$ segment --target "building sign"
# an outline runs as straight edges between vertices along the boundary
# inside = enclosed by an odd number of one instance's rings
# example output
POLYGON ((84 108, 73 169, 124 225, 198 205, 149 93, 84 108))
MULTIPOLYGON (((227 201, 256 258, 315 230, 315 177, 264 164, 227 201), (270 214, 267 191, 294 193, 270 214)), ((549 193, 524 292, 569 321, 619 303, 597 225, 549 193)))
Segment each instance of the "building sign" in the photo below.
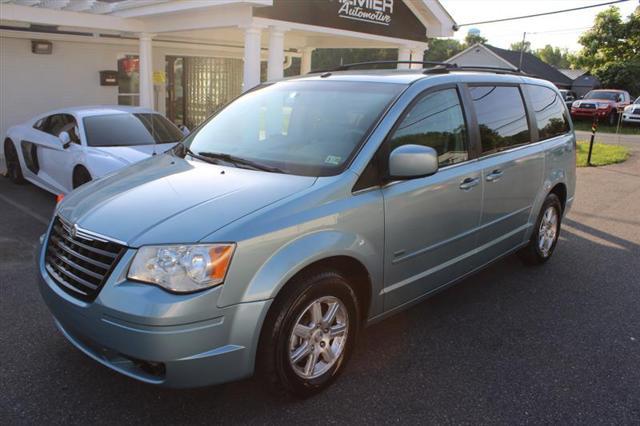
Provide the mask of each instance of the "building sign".
POLYGON ((407 6, 403 0, 273 0, 273 6, 259 7, 253 7, 253 15, 257 17, 305 24, 384 36, 415 41, 426 42, 426 28, 407 6))
POLYGON ((337 14, 342 18, 350 19, 378 24, 385 25, 390 25, 392 19, 393 9, 393 4, 394 0, 339 0, 340 6, 337 14))

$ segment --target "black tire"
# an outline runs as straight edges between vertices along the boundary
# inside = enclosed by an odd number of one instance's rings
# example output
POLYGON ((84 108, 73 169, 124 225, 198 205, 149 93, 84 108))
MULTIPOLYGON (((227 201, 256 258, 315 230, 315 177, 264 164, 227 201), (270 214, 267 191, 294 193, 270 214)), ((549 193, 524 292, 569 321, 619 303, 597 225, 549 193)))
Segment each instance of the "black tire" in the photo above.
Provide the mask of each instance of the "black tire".
POLYGON ((16 184, 21 184, 26 183, 22 172, 18 154, 14 145, 11 140, 6 140, 5 143, 4 150, 5 160, 7 168, 7 175, 12 182, 16 184))
POLYGON ((75 169, 73 176, 73 189, 75 189, 82 185, 86 184, 92 180, 91 176, 87 169, 81 166, 80 166, 75 169))
MULTIPOLYGON (((287 394, 303 398, 316 394, 330 385, 343 370, 353 350, 359 329, 359 309, 356 295, 346 279, 336 271, 318 271, 301 274, 285 287, 272 306, 262 328, 256 363, 256 370, 261 379, 267 382, 271 389, 280 395, 287 394), (296 372, 290 360, 290 341, 295 326, 313 302, 324 297, 332 297, 340 300, 348 316, 348 322, 343 349, 332 365, 327 364, 325 372, 317 377, 305 379, 296 372)), ((326 344, 316 343, 324 348, 326 344)), ((320 354, 318 358, 325 362, 320 354)), ((334 345, 330 342, 328 347, 334 345)))
POLYGON ((607 121, 608 125, 613 126, 615 126, 617 123, 617 118, 618 120, 617 114, 614 110, 613 112, 611 112, 607 118, 607 121))
POLYGON ((546 197, 534 226, 534 230, 528 245, 519 251, 518 255, 525 264, 532 265, 539 265, 544 263, 550 259, 554 251, 557 244, 561 228, 562 212, 562 205, 559 198, 556 194, 551 193, 546 197), (547 250, 543 250, 540 246, 541 231, 541 227, 546 211, 553 207, 557 219, 555 233, 552 244, 547 250))

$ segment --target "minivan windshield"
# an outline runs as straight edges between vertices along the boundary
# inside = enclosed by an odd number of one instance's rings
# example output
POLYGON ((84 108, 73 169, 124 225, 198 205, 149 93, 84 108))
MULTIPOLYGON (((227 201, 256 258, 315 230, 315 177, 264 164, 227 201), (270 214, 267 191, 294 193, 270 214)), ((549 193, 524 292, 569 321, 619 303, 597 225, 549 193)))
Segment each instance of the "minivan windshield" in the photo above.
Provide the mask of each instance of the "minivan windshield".
POLYGON ((118 113, 84 117, 83 122, 88 145, 95 147, 131 146, 156 144, 173 143, 180 141, 183 137, 183 133, 172 123, 162 115, 154 113, 118 113))
POLYGON ((276 83, 250 92, 238 98, 214 116, 185 140, 184 144, 194 155, 222 160, 233 158, 248 161, 286 173, 310 176, 327 176, 339 173, 355 153, 370 129, 392 101, 406 86, 392 83, 325 81, 289 81, 276 83))
POLYGON ((616 101, 621 94, 619 92, 603 91, 589 91, 584 97, 584 99, 596 99, 616 101))

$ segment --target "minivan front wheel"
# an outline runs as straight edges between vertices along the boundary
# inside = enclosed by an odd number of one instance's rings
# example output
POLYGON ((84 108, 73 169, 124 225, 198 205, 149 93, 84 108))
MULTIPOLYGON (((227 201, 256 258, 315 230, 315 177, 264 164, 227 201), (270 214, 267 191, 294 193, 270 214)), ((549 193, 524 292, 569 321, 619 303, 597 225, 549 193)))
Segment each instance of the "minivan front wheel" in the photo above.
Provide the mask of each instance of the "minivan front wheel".
POLYGON ((277 297, 263 326, 257 363, 258 371, 277 390, 302 397, 308 397, 327 387, 340 374, 351 354, 358 330, 358 312, 356 295, 347 281, 340 273, 333 271, 325 271, 300 275, 284 289, 282 294, 277 297))
POLYGON ((557 194, 550 193, 547 197, 544 202, 536 222, 534 230, 529 244, 519 252, 520 257, 525 263, 534 265, 546 262, 552 255, 559 237, 562 214, 562 206, 557 194))

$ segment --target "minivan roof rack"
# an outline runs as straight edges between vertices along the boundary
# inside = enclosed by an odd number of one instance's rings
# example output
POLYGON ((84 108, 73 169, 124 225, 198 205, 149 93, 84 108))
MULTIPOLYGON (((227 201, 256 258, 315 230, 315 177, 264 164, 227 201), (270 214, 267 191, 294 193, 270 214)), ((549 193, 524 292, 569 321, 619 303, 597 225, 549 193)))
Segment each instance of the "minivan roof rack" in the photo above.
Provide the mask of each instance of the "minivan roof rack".
POLYGON ((444 71, 466 71, 470 72, 479 71, 484 71, 493 72, 499 74, 509 74, 518 75, 531 76, 531 75, 519 69, 515 69, 503 67, 483 66, 459 66, 456 64, 448 64, 451 65, 443 69, 439 67, 425 69, 423 72, 425 74, 440 73, 444 71))
POLYGON ((309 74, 317 73, 321 73, 337 71, 345 71, 354 68, 363 66, 376 65, 418 64, 424 65, 437 66, 441 66, 448 67, 453 65, 445 62, 431 61, 418 61, 396 60, 382 60, 380 61, 369 61, 346 64, 339 65, 331 68, 322 69, 316 70, 312 70, 309 74))
POLYGON ((481 66, 460 66, 455 63, 432 61, 417 61, 395 60, 384 60, 380 61, 370 61, 345 64, 330 68, 316 70, 312 70, 309 74, 326 73, 337 71, 343 71, 359 67, 376 65, 418 64, 432 66, 423 71, 424 74, 432 74, 447 73, 451 71, 467 71, 471 72, 476 71, 495 72, 493 73, 531 76, 519 69, 515 69, 503 67, 481 66))

